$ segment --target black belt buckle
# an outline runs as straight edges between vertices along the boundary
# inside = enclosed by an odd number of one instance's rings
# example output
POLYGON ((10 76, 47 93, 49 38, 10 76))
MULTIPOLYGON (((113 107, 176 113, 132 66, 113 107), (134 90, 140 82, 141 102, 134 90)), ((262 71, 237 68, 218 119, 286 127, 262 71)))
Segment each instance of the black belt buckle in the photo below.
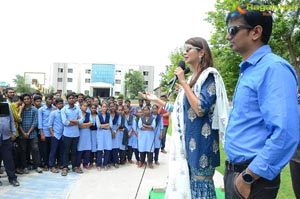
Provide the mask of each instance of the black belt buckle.
POLYGON ((238 163, 234 163, 230 162, 227 160, 226 159, 225 166, 226 164, 226 168, 228 171, 237 172, 241 172, 247 168, 250 163, 250 160, 249 162, 247 161, 248 162, 238 163))

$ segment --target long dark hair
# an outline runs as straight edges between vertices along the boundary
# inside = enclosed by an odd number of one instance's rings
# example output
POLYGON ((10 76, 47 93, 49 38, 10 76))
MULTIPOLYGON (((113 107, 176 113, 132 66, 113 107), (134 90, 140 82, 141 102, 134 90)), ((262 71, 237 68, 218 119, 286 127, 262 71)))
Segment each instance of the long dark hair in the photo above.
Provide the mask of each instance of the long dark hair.
MULTIPOLYGON (((185 44, 189 44, 195 47, 199 47, 200 49, 204 51, 204 55, 202 58, 202 60, 199 66, 201 67, 201 70, 198 71, 194 79, 192 79, 189 85, 191 86, 189 87, 193 87, 196 82, 198 79, 203 70, 204 70, 209 67, 213 67, 213 63, 212 54, 210 49, 206 40, 200 37, 195 37, 188 39, 185 43, 185 44)), ((201 50, 196 49, 199 51, 201 50)))

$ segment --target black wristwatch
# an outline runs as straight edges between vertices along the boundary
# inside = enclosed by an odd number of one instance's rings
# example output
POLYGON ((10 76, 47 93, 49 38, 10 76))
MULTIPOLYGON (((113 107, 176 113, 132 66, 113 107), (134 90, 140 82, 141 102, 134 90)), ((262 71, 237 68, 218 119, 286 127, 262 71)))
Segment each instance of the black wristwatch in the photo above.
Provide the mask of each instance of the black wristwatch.
POLYGON ((254 178, 249 172, 248 174, 246 170, 245 169, 242 173, 242 178, 245 183, 249 185, 250 185, 254 182, 254 178))

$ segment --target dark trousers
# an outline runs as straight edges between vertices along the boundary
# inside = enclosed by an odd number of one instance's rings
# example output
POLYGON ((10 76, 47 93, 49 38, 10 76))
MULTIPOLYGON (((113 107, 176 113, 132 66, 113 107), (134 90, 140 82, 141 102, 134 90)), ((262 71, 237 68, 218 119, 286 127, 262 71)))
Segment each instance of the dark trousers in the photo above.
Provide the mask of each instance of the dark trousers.
POLYGON ((127 159, 128 161, 132 160, 133 150, 132 146, 128 146, 126 152, 127 159))
POLYGON ((10 181, 17 179, 17 177, 15 174, 15 167, 13 159, 13 157, 12 153, 13 147, 12 143, 10 139, 6 139, 8 140, 2 140, 2 144, 0 147, 0 152, 4 165, 8 178, 9 182, 10 181))
MULTIPOLYGON (((277 195, 279 189, 280 183, 280 175, 279 175, 272 180, 271 181, 261 177, 257 180, 251 184, 251 190, 250 194, 249 199, 275 199, 277 195)), ((225 173, 224 176, 225 194, 225 198, 228 199, 243 199, 243 198, 237 190, 235 183, 236 179, 241 172, 246 169, 249 163, 242 163, 230 164, 226 161, 225 173)))
POLYGON ((90 150, 86 150, 84 151, 77 151, 77 167, 81 167, 80 166, 83 159, 83 166, 87 166, 89 164, 90 160, 90 155, 91 151, 90 150))
POLYGON ((161 149, 164 149, 165 148, 166 136, 168 130, 168 126, 164 126, 162 136, 161 145, 161 149))
POLYGON ((119 160, 118 153, 119 149, 117 148, 112 149, 112 153, 111 151, 112 157, 112 163, 114 164, 118 164, 119 160))
POLYGON ((134 148, 133 150, 136 160, 136 161, 140 161, 140 155, 138 149, 134 148))
POLYGON ((21 166, 23 169, 28 167, 27 156, 28 151, 27 153, 28 145, 30 150, 32 155, 34 167, 36 167, 40 166, 40 156, 38 143, 38 139, 36 136, 35 138, 29 139, 19 139, 18 142, 19 142, 20 152, 21 166))
POLYGON ((153 153, 151 152, 140 152, 140 161, 143 163, 145 163, 146 154, 147 156, 147 161, 148 163, 152 163, 153 161, 153 153))
POLYGON ((56 161, 56 157, 58 157, 58 163, 59 165, 63 165, 64 146, 64 144, 62 138, 59 139, 59 140, 55 137, 51 137, 51 146, 49 158, 49 167, 51 168, 55 166, 56 161))
POLYGON ((69 155, 71 151, 71 158, 72 168, 75 168, 76 166, 77 147, 79 139, 79 137, 69 137, 63 136, 64 146, 64 153, 63 164, 64 168, 68 168, 68 166, 70 157, 69 155))
POLYGON ((290 168, 291 177, 292 181, 293 188, 295 196, 298 199, 300 199, 300 163, 295 161, 291 160, 289 164, 290 168))
POLYGON ((160 148, 155 148, 154 153, 154 161, 157 162, 158 161, 159 153, 160 148))
POLYGON ((111 153, 111 150, 104 150, 104 158, 103 155, 103 151, 97 151, 97 158, 96 160, 97 164, 96 162, 97 167, 101 167, 102 165, 102 157, 103 159, 103 166, 107 166, 108 165, 111 153))
MULTIPOLYGON (((16 140, 12 142, 13 148, 13 157, 16 169, 17 168, 21 168, 20 149, 19 145, 17 140, 16 140)), ((0 164, 1 166, 1 162, 0 164)))
POLYGON ((50 166, 48 165, 49 163, 49 157, 51 146, 51 137, 45 137, 45 141, 41 141, 40 143, 41 147, 41 154, 42 162, 43 166, 50 166))
POLYGON ((126 162, 126 151, 124 150, 119 149, 119 152, 120 164, 125 164, 126 162))

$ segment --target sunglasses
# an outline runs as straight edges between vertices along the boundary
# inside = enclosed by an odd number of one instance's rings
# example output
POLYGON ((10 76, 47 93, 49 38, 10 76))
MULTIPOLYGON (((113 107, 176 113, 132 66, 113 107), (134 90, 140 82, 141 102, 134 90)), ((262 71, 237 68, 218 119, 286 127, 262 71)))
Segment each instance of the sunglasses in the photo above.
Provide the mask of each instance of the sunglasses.
POLYGON ((199 47, 188 46, 184 46, 183 49, 183 51, 187 53, 192 49, 196 49, 200 51, 201 50, 203 49, 199 47))
POLYGON ((253 27, 249 25, 238 25, 234 26, 228 27, 227 32, 230 36, 235 36, 239 30, 246 29, 252 29, 253 27))

